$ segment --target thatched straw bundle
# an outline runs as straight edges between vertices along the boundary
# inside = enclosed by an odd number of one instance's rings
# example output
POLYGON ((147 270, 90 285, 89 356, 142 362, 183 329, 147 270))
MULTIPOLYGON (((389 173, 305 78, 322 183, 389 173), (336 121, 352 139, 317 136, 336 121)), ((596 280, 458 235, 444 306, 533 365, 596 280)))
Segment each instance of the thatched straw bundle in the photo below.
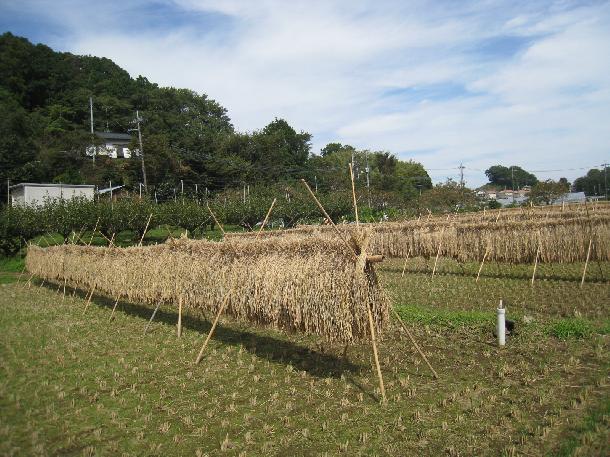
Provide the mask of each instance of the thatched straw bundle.
MULTIPOLYGON (((548 215, 526 219, 519 217, 503 220, 473 221, 470 216, 428 221, 423 220, 367 225, 371 232, 371 250, 389 257, 422 256, 428 258, 436 255, 440 246, 440 255, 461 260, 480 260, 487 250, 487 260, 514 263, 528 263, 533 261, 540 244, 540 260, 544 262, 566 262, 585 261, 589 240, 593 237, 593 247, 590 259, 610 260, 610 214, 598 212, 589 217, 571 214, 572 218, 561 212, 554 212, 555 217, 548 215)), ((308 237, 332 239, 336 236, 327 226, 305 226, 293 230, 264 232, 266 237, 286 237, 299 238, 308 237)), ((246 233, 229 235, 231 239, 252 237, 246 233)), ((348 233, 354 231, 353 225, 345 225, 340 228, 348 233)))
MULTIPOLYGON (((181 239, 152 247, 107 248, 67 245, 44 248, 33 246, 27 251, 26 266, 31 273, 51 281, 66 281, 71 286, 87 290, 95 286, 96 291, 112 297, 123 297, 131 301, 147 304, 166 302, 177 303, 181 295, 186 306, 209 313, 216 313, 225 295, 229 294, 226 313, 239 320, 294 332, 320 335, 332 341, 351 342, 368 336, 370 332, 366 306, 370 306, 377 331, 382 331, 388 319, 388 301, 378 283, 373 268, 365 260, 364 251, 358 258, 340 241, 317 238, 291 239, 275 239, 230 241, 221 243, 181 239)), ((361 242, 352 241, 354 248, 359 254, 361 242)))

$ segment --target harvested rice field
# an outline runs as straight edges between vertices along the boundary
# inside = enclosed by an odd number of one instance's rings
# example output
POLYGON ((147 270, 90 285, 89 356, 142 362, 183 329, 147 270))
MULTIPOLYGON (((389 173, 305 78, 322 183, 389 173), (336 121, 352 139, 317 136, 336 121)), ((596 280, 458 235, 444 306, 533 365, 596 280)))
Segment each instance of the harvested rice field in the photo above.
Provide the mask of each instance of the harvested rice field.
POLYGON ((177 304, 163 303, 147 333, 143 334, 153 308, 121 300, 111 322, 113 300, 96 295, 85 313, 85 292, 58 294, 56 286, 33 279, 30 289, 17 281, 18 273, 3 272, 0 290, 0 455, 249 456, 416 455, 445 456, 604 456, 610 454, 609 262, 593 263, 581 289, 579 264, 541 264, 535 283, 531 286, 531 265, 486 265, 477 283, 478 262, 459 264, 451 259, 441 259, 433 278, 430 269, 433 259, 414 258, 405 265, 401 259, 388 260, 377 267, 380 283, 438 374, 436 380, 392 315, 379 338, 379 356, 388 401, 382 405, 370 342, 357 340, 347 351, 341 341, 332 343, 315 336, 253 326, 223 315, 200 365, 193 362, 214 318, 213 310, 184 310, 181 339, 176 338, 177 304), (501 297, 507 305, 507 318, 515 320, 515 334, 507 337, 507 347, 498 349, 493 334, 496 304, 501 297))

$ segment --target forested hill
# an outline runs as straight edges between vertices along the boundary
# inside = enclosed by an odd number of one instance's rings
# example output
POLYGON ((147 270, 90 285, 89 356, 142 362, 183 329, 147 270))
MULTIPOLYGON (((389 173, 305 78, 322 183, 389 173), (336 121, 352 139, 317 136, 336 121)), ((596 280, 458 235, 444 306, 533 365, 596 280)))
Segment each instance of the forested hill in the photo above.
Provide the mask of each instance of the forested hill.
POLYGON ((344 186, 347 173, 347 163, 354 155, 358 180, 362 183, 368 165, 371 189, 406 198, 432 185, 421 164, 401 161, 387 152, 355 151, 350 145, 330 144, 321 155, 312 154, 310 134, 297 131, 282 119, 261 120, 269 123, 260 130, 249 133, 236 132, 225 109, 219 103, 191 90, 161 87, 140 76, 135 79, 109 59, 56 52, 42 44, 34 45, 24 38, 5 33, 0 38, 0 178, 14 182, 49 182, 105 184, 109 181, 134 189, 142 181, 140 159, 111 159, 99 156, 95 163, 83 153, 91 141, 90 128, 89 97, 93 98, 95 131, 133 133, 136 110, 140 110, 149 187, 158 191, 159 195, 171 193, 181 179, 190 189, 195 183, 212 191, 233 187, 275 184, 305 177, 327 190, 344 186))

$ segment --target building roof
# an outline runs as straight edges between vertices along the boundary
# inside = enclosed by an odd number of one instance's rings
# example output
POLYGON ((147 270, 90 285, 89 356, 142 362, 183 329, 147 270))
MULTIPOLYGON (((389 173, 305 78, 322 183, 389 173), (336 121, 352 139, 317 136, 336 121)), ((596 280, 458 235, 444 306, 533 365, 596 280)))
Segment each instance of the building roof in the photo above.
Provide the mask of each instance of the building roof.
POLYGON ((71 184, 53 183, 20 183, 9 187, 10 189, 14 189, 27 186, 30 187, 50 187, 71 188, 94 188, 94 185, 75 185, 71 184))
POLYGON ((98 190, 98 194, 102 194, 111 192, 124 187, 124 185, 119 185, 111 187, 98 190))
POLYGON ((131 141, 132 137, 130 134, 123 133, 109 132, 95 132, 95 134, 99 137, 103 139, 110 140, 116 140, 131 141))

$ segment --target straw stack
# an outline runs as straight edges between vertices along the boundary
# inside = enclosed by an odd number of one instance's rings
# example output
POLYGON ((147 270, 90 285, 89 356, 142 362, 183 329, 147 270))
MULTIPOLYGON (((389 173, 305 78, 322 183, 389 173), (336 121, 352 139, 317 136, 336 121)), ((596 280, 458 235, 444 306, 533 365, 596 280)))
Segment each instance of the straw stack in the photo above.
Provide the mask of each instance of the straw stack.
POLYGON ((312 237, 304 239, 272 238, 260 240, 234 240, 220 243, 182 239, 151 247, 108 248, 68 245, 45 248, 33 246, 28 250, 26 265, 30 272, 48 281, 63 282, 64 278, 70 286, 86 290, 93 288, 98 292, 114 298, 120 296, 131 301, 151 305, 161 302, 177 303, 182 295, 184 306, 210 314, 216 313, 225 295, 229 294, 226 313, 241 321, 288 331, 319 335, 329 340, 348 343, 369 337, 370 332, 366 306, 371 307, 377 333, 381 332, 388 321, 389 303, 379 285, 372 265, 366 261, 365 238, 350 239, 357 257, 341 241, 312 237))
MULTIPOLYGON (((476 221, 469 215, 427 221, 421 220, 365 225, 371 232, 370 250, 385 256, 404 258, 410 252, 410 256, 434 257, 441 245, 441 256, 454 258, 464 261, 481 259, 487 250, 487 259, 491 261, 513 263, 531 263, 534 259, 540 242, 542 262, 570 263, 585 260, 589 241, 593 238, 593 247, 590 259, 610 261, 610 213, 600 211, 587 216, 573 212, 569 216, 556 210, 546 216, 538 212, 528 218, 520 214, 512 214, 509 219, 476 221)), ((264 236, 270 238, 287 237, 296 239, 306 237, 330 239, 335 236, 329 227, 319 225, 302 227, 290 230, 265 232, 264 236)), ((247 239, 253 236, 247 233, 227 234, 229 239, 247 239)), ((345 225, 340 228, 346 233, 353 233, 353 225, 345 225)))

